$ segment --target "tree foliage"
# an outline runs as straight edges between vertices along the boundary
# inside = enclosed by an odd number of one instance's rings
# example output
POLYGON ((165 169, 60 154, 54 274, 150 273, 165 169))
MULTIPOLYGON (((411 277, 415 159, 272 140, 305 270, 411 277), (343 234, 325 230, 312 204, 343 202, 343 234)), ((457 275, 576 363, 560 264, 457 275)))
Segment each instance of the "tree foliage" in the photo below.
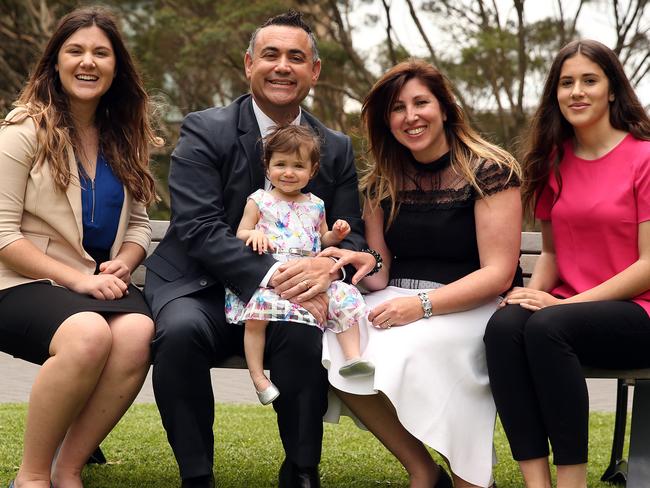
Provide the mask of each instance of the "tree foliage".
POLYGON ((645 15, 648 0, 630 0, 624 3, 617 0, 581 0, 574 2, 572 11, 567 11, 566 1, 555 0, 555 14, 533 22, 526 22, 525 0, 498 3, 493 0, 427 0, 422 2, 420 15, 410 10, 416 24, 416 16, 431 16, 458 49, 460 54, 438 60, 430 47, 430 59, 456 82, 464 96, 461 101, 483 131, 492 132, 499 143, 511 148, 525 126, 530 109, 530 98, 535 99, 549 65, 557 50, 571 40, 579 37, 578 22, 587 4, 611 11, 615 20, 612 28, 617 39, 613 49, 626 67, 633 84, 639 84, 650 70, 649 43, 650 20, 645 15))
MULTIPOLYGON (((397 62, 412 56, 428 59, 453 81, 457 89, 457 98, 477 127, 497 142, 511 149, 524 128, 551 59, 561 46, 580 35, 578 27, 587 10, 607 13, 611 21, 612 47, 624 64, 633 84, 640 84, 650 73, 650 18, 647 0, 548 0, 548 16, 535 21, 527 20, 526 0, 254 0, 246 2, 230 0, 103 0, 119 13, 128 42, 142 69, 148 88, 163 110, 168 142, 173 146, 180 118, 187 112, 228 103, 249 88, 243 70, 243 55, 253 30, 268 17, 292 7, 303 11, 315 31, 324 63, 320 80, 307 102, 311 110, 328 125, 351 134, 357 144, 361 141, 358 129, 360 103, 380 73, 397 62), (399 29, 405 18, 421 44, 401 43, 399 29), (374 37, 368 43, 368 31, 374 37)), ((6 113, 22 87, 30 69, 60 16, 82 2, 71 0, 0 0, 0 111, 6 113)), ((167 157, 160 156, 159 173, 164 177, 167 157)), ((167 200, 166 185, 160 184, 160 194, 167 200)))
POLYGON ((19 93, 23 86, 30 68, 39 55, 45 43, 51 34, 58 18, 71 9, 77 2, 71 1, 48 2, 45 0, 0 0, 0 112, 5 113, 19 93))

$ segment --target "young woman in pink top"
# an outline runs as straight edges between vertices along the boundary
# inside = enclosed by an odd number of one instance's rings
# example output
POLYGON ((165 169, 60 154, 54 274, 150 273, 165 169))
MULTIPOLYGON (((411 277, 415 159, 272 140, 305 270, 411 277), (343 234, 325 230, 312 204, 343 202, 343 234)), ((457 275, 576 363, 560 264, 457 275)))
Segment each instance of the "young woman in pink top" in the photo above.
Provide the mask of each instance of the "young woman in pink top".
POLYGON ((527 487, 551 487, 548 442, 552 447, 558 487, 586 487, 588 432, 588 395, 581 365, 612 368, 650 367, 650 152, 650 120, 634 92, 615 53, 595 40, 575 41, 561 49, 551 66, 540 104, 533 119, 524 160, 524 204, 541 221, 543 248, 527 288, 513 288, 488 324, 485 336, 489 376, 495 401, 514 455, 519 464, 527 487))

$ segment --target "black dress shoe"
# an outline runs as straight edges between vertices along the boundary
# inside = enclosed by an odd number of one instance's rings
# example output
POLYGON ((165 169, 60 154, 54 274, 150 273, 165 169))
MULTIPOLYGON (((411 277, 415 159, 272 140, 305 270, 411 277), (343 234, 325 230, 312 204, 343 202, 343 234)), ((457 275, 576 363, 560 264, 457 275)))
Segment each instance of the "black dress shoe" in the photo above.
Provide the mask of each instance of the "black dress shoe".
POLYGON ((86 462, 87 465, 92 464, 98 464, 102 465, 107 463, 105 456, 102 451, 100 446, 98 446, 86 462))
POLYGON ((282 464, 279 473, 279 488, 320 488, 320 480, 317 467, 300 467, 285 459, 282 464))
POLYGON ((318 472, 318 468, 314 467, 302 468, 296 467, 294 470, 296 483, 295 488, 320 488, 320 478, 318 472))
POLYGON ((445 469, 440 466, 439 465, 439 470, 440 472, 438 480, 434 486, 434 488, 453 488, 453 483, 450 477, 446 471, 445 469))
POLYGON ((279 477, 278 484, 279 488, 293 488, 293 470, 292 468, 293 464, 286 459, 285 459, 282 464, 279 471, 279 477))
POLYGON ((214 488, 214 477, 211 473, 210 475, 188 478, 182 480, 181 488, 214 488))

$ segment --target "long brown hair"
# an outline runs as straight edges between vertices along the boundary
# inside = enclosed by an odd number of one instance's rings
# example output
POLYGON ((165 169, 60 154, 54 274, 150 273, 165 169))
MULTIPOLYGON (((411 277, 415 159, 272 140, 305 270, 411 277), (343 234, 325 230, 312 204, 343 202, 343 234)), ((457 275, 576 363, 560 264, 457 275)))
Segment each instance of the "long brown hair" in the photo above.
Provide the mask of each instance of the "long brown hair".
POLYGON ((150 145, 160 146, 162 141, 154 132, 149 113, 149 99, 113 16, 108 10, 98 7, 78 8, 62 18, 30 76, 27 84, 14 105, 24 110, 10 120, 2 121, 6 124, 21 122, 28 116, 34 120, 38 128, 38 145, 35 164, 41 164, 47 159, 51 166, 53 177, 58 187, 66 189, 73 177, 68 166, 69 148, 78 147, 78 138, 70 111, 68 97, 62 88, 56 69, 59 50, 66 40, 79 29, 94 26, 99 27, 110 40, 116 59, 116 75, 109 89, 100 99, 95 115, 95 122, 100 136, 99 147, 118 178, 127 188, 135 200, 149 205, 156 199, 154 179, 149 169, 150 145))
POLYGON ((483 193, 476 180, 476 170, 481 160, 489 160, 510 169, 510 176, 521 176, 518 163, 508 152, 486 141, 466 122, 464 113, 456 101, 449 81, 433 66, 421 60, 410 60, 398 64, 385 73, 374 85, 367 96, 362 107, 362 121, 368 136, 369 146, 368 150, 374 160, 361 178, 361 188, 371 207, 376 208, 382 200, 389 198, 391 208, 388 218, 388 226, 392 223, 398 210, 396 203, 397 192, 402 188, 407 163, 411 155, 409 150, 395 139, 389 128, 389 120, 392 108, 404 85, 412 79, 417 79, 426 85, 439 102, 442 113, 447 116, 444 125, 445 137, 450 147, 451 167, 482 195, 483 193))
POLYGON ((559 51, 553 61, 546 80, 539 105, 531 121, 522 160, 524 175, 523 200, 525 209, 529 212, 533 212, 537 197, 547 181, 552 171, 559 185, 558 197, 562 187, 559 166, 564 154, 564 142, 574 136, 574 129, 561 113, 557 99, 557 90, 563 64, 568 59, 580 54, 588 58, 601 68, 608 79, 610 92, 615 97, 610 103, 610 124, 616 129, 631 133, 637 139, 650 140, 650 120, 632 87, 616 54, 606 46, 594 40, 577 40, 569 43, 559 51))

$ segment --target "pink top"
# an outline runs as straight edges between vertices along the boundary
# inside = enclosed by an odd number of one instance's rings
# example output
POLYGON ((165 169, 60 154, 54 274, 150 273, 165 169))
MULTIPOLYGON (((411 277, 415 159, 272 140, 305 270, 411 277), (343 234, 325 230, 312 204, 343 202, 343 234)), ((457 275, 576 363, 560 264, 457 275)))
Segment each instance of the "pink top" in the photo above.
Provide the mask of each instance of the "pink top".
MULTIPOLYGON (((541 220, 551 221, 560 283, 551 293, 560 297, 567 298, 597 286, 628 267, 639 259, 638 242, 638 223, 650 220, 650 141, 641 141, 628 134, 613 150, 598 159, 586 160, 575 156, 571 142, 564 143, 565 154, 560 166, 562 189, 559 200, 553 204, 559 186, 553 174, 540 194, 536 207, 536 217, 541 220)), ((650 313, 650 290, 632 299, 650 313)))

